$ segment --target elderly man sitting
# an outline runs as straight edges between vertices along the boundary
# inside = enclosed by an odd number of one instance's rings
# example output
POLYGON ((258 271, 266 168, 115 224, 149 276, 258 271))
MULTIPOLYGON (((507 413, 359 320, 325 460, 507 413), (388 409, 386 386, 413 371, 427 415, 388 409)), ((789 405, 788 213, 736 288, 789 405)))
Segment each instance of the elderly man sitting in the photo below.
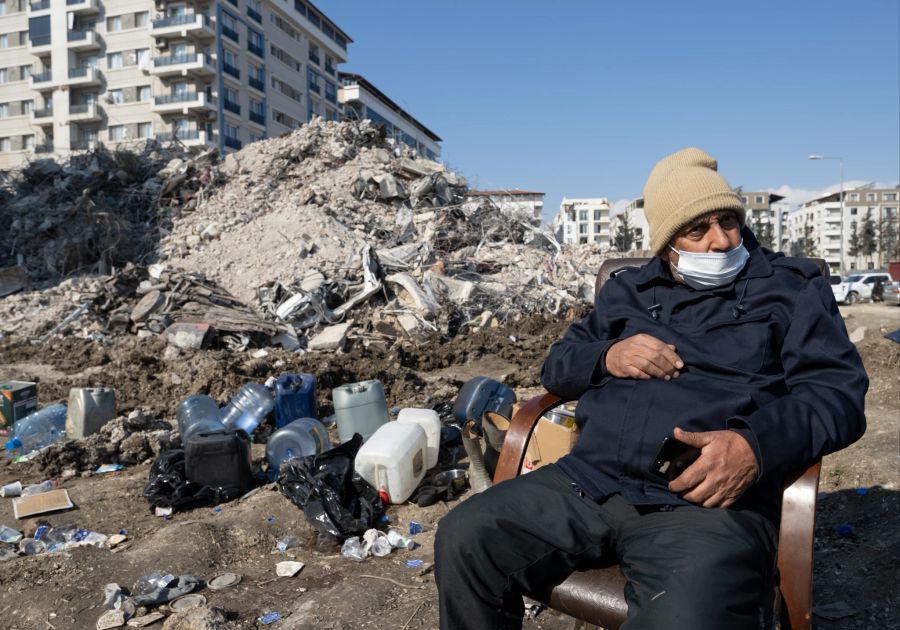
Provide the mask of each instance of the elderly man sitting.
POLYGON ((764 250, 746 227, 743 203, 718 172, 715 159, 691 147, 664 158, 651 172, 643 193, 655 257, 643 267, 620 271, 604 285, 590 314, 552 346, 542 368, 542 382, 548 391, 579 400, 575 418, 582 433, 572 452, 556 463, 493 487, 456 507, 439 524, 436 542, 436 569, 442 629, 520 628, 524 593, 545 595, 572 572, 616 559, 627 580, 628 617, 623 628, 760 628, 772 606, 780 495, 784 475, 857 440, 865 430, 864 401, 868 380, 855 347, 850 342, 829 285, 812 262, 764 250), (678 447, 695 449, 696 459, 673 479, 650 471, 665 438, 678 447))

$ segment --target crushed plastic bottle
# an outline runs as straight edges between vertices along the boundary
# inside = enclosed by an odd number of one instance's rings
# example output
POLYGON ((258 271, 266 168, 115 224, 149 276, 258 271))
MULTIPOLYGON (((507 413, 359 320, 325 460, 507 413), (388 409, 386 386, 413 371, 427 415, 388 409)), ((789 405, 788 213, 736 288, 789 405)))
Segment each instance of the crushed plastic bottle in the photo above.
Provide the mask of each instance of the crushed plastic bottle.
POLYGON ((11 438, 6 442, 7 457, 14 458, 38 451, 56 442, 65 435, 65 428, 67 409, 65 404, 56 404, 44 408, 21 419, 12 426, 11 438))
POLYGON ((20 541, 19 544, 20 551, 25 555, 35 555, 43 553, 48 549, 43 541, 37 541, 31 538, 25 538, 20 541))
POLYGON ((346 539, 341 548, 341 555, 346 558, 361 562, 365 560, 366 555, 359 537, 354 536, 346 539))
POLYGON ((23 539, 23 534, 17 530, 4 525, 0 525, 0 542, 7 543, 16 543, 23 539))
POLYGON ((38 484, 32 484, 24 487, 21 492, 22 497, 40 494, 54 490, 57 486, 57 482, 50 480, 46 480, 38 484))
POLYGON ((363 539, 364 543, 363 548, 366 553, 370 553, 379 557, 383 557, 390 554, 393 548, 385 534, 375 529, 369 529, 364 534, 363 539))
POLYGON ((387 533, 387 540, 393 548, 407 549, 411 549, 415 547, 416 543, 403 535, 399 529, 395 528, 390 528, 387 533))
POLYGON ((298 538, 293 535, 286 535, 279 539, 276 544, 276 550, 281 553, 285 553, 289 549, 299 547, 300 543, 298 538))
POLYGON ((155 571, 139 578, 135 583, 133 590, 133 594, 140 595, 144 595, 152 592, 158 589, 168 587, 176 579, 174 575, 170 574, 163 574, 159 571, 155 571))

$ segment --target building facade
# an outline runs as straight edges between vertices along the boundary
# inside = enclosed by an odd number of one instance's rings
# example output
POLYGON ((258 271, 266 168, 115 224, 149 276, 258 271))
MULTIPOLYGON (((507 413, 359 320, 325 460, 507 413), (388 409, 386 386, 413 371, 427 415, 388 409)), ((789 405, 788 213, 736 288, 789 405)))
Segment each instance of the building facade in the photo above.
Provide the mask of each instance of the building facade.
POLYGON ((545 193, 512 189, 510 190, 473 190, 466 193, 463 208, 467 214, 473 211, 483 204, 488 203, 497 208, 505 215, 525 219, 535 225, 539 225, 541 221, 541 215, 543 210, 545 193))
POLYGON ((344 116, 360 119, 367 118, 384 126, 388 134, 397 144, 402 143, 415 150, 420 156, 436 161, 440 159, 441 151, 441 138, 408 113, 362 76, 356 74, 341 72, 338 76, 340 83, 338 99, 344 109, 344 116))
POLYGON ((651 256, 649 228, 645 215, 643 198, 636 198, 627 205, 623 210, 612 217, 611 226, 611 245, 623 254, 630 254, 636 256, 651 256), (631 228, 632 246, 622 251, 617 245, 617 236, 620 231, 620 227, 627 220, 627 225, 631 228))
POLYGON ((788 221, 789 238, 793 252, 825 258, 833 273, 847 274, 855 270, 883 269, 889 260, 894 260, 898 250, 897 244, 900 227, 898 220, 898 209, 900 205, 900 187, 892 188, 861 188, 845 191, 842 213, 840 193, 835 192, 805 203, 790 214, 788 221), (854 230, 860 240, 868 217, 874 230, 875 252, 851 254, 854 230), (841 254, 842 250, 845 269, 841 270, 841 254))
POLYGON ((17 166, 48 153, 63 157, 74 151, 91 149, 101 142, 111 148, 136 145, 150 139, 179 142, 200 149, 217 146, 221 151, 237 150, 245 143, 285 133, 318 115, 335 120, 338 116, 338 65, 347 61, 349 37, 307 0, 0 0, 0 170, 17 166))
POLYGON ((765 191, 746 191, 740 190, 740 194, 746 211, 746 220, 751 229, 756 233, 764 246, 775 251, 786 251, 789 244, 787 225, 787 218, 790 205, 783 203, 784 196, 765 191))
POLYGON ((611 244, 611 229, 610 206, 608 199, 604 198, 581 198, 577 199, 564 197, 560 205, 560 209, 553 221, 552 228, 558 240, 567 244, 577 244, 594 243, 598 244, 603 248, 609 248, 611 244))

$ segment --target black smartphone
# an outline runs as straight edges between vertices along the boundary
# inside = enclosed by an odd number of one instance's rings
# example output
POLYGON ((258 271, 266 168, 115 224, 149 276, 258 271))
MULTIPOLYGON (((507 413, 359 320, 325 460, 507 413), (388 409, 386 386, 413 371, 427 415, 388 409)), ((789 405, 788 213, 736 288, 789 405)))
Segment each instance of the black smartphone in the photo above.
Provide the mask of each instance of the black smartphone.
POLYGON ((701 450, 667 436, 663 441, 649 469, 650 474, 662 480, 669 482, 676 478, 700 456, 701 450))

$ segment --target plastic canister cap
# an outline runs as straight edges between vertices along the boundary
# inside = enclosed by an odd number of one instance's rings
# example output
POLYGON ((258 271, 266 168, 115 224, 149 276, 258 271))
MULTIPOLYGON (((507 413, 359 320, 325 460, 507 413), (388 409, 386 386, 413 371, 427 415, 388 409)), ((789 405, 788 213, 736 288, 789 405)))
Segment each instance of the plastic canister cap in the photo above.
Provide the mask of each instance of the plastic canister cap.
POLYGON ((22 448, 22 443, 19 437, 14 437, 6 442, 6 451, 13 451, 22 448))

